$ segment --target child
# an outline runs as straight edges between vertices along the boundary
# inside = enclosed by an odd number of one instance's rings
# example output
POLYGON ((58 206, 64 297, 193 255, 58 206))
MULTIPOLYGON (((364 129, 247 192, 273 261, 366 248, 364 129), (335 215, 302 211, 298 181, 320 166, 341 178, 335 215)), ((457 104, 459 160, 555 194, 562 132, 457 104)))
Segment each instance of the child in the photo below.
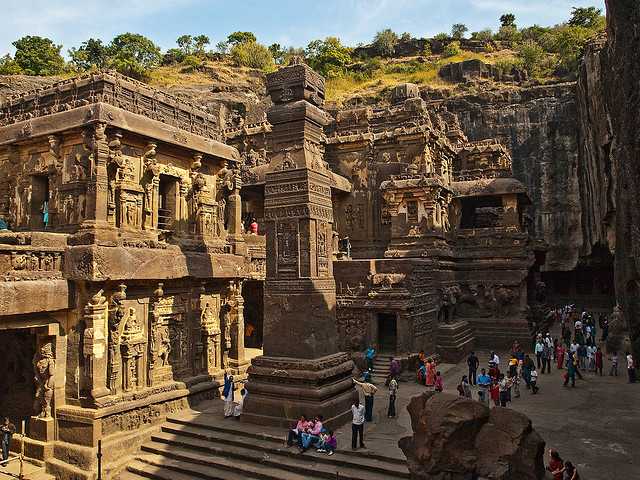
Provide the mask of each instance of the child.
POLYGON ((490 396, 494 403, 496 407, 500 405, 499 392, 499 387, 498 383, 496 379, 493 379, 492 382, 490 389, 490 396))
POLYGON ((532 394, 536 394, 537 393, 539 389, 537 386, 538 373, 536 369, 532 368, 530 375, 530 387, 531 385, 532 394))
POLYGON ((438 392, 442 392, 443 390, 443 379, 440 371, 436 371, 435 384, 435 391, 438 392))
POLYGON ((328 433, 321 433, 317 451, 321 453, 326 453, 330 456, 334 454, 334 452, 337 447, 337 440, 332 430, 328 430, 328 433))

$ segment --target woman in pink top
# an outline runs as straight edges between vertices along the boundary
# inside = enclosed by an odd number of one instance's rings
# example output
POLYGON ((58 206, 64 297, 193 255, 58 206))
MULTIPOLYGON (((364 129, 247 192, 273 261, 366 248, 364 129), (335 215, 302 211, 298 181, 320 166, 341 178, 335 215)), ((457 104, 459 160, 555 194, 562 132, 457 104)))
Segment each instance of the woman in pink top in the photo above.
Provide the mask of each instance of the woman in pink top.
POLYGON ((301 436, 304 431, 309 427, 309 423, 304 415, 302 415, 296 424, 289 430, 288 435, 287 442, 287 446, 291 447, 301 436))
POLYGON ((432 387, 435 385, 436 377, 436 365, 434 361, 430 358, 427 360, 426 369, 426 386, 428 387, 432 387))

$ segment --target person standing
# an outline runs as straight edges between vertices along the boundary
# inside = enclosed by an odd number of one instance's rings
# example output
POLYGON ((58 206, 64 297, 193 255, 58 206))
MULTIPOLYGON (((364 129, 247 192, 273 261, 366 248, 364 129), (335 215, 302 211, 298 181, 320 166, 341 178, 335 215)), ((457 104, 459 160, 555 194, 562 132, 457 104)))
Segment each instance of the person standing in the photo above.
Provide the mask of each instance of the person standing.
POLYGON ((630 352, 626 352, 627 365, 628 373, 628 377, 629 383, 635 383, 636 379, 635 368, 635 363, 632 355, 630 352))
POLYGON ((491 384, 491 377, 486 374, 486 370, 483 368, 478 378, 478 383, 479 389, 478 394, 480 401, 488 407, 489 405, 489 391, 491 384))
POLYGON ((543 356, 544 344, 542 340, 541 339, 536 342, 536 343, 534 351, 536 356, 537 363, 537 367, 539 370, 542 366, 542 360, 543 356))
POLYGON ((461 382, 458 387, 459 396, 471 399, 471 390, 470 385, 466 376, 463 375, 461 381, 461 382))
POLYGON ((430 389, 435 386, 436 376, 436 365, 434 360, 428 357, 426 365, 426 380, 425 385, 430 389))
POLYGON ((251 221, 249 230, 252 235, 258 235, 258 224, 256 219, 252 217, 252 221, 251 221))
POLYGON ((539 387, 537 387, 538 372, 537 371, 535 367, 536 366, 532 366, 530 376, 530 385, 532 394, 537 394, 539 387))
POLYGON ((564 365, 566 350, 564 346, 561 342, 559 342, 556 348, 556 356, 557 368, 558 370, 562 370, 564 365))
POLYGON ((549 375, 551 372, 551 367, 553 355, 553 347, 548 345, 548 343, 545 343, 543 351, 544 358, 543 365, 543 374, 545 366, 549 375))
POLYGON ((571 381, 571 386, 575 388, 575 379, 576 375, 577 361, 574 354, 570 353, 568 358, 567 365, 567 372, 565 376, 564 386, 567 386, 569 381, 571 381))
POLYGON ((229 418, 233 417, 234 409, 234 379, 232 375, 228 375, 225 371, 224 376, 224 385, 223 389, 224 409, 224 417, 229 418))
POLYGON ((359 435, 359 448, 365 448, 363 437, 364 430, 365 414, 365 407, 359 403, 359 399, 355 399, 353 404, 351 408, 352 414, 352 449, 355 450, 358 445, 357 439, 359 435))
POLYGON ((365 421, 370 422, 372 421, 373 406, 374 400, 374 396, 377 391, 377 387, 372 384, 368 382, 360 382, 353 378, 354 383, 359 386, 362 390, 364 395, 365 401, 365 421))
POLYGON ((366 350, 365 355, 367 367, 367 370, 371 372, 373 371, 373 365, 374 359, 376 355, 376 351, 374 347, 372 345, 366 350))
POLYGON ((512 383, 512 379, 506 378, 504 374, 500 374, 498 385, 499 393, 499 402, 501 407, 507 407, 507 404, 510 400, 509 390, 510 390, 512 383))
POLYGON ((398 383, 394 375, 389 382, 389 397, 388 414, 388 418, 396 418, 396 413, 395 404, 397 393, 398 387, 398 383))
POLYGON ((602 376, 603 374, 603 355, 602 351, 600 347, 597 347, 597 348, 594 355, 595 361, 595 372, 600 374, 598 375, 602 376))
POLYGON ((468 370, 468 380, 471 385, 477 385, 477 378, 476 376, 479 365, 479 359, 472 350, 467 358, 468 370))
POLYGON ((6 416, 0 426, 0 430, 1 456, 2 466, 6 465, 6 461, 8 460, 12 437, 16 430, 15 425, 11 423, 6 416))

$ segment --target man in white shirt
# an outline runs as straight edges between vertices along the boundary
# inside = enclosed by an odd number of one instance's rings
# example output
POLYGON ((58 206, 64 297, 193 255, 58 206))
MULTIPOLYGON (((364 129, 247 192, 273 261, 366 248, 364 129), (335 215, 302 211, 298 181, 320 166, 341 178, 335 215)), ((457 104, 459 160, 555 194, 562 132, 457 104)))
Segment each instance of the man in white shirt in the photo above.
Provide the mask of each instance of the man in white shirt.
POLYGON ((363 436, 365 417, 365 407, 359 403, 359 399, 355 399, 353 404, 351 408, 353 417, 352 424, 352 448, 354 451, 357 447, 357 438, 359 434, 359 440, 360 440, 359 444, 360 448, 365 448, 363 440, 363 436))
POLYGON ((491 352, 491 357, 490 362, 494 363, 499 369, 500 362, 500 359, 498 355, 494 352, 491 352))

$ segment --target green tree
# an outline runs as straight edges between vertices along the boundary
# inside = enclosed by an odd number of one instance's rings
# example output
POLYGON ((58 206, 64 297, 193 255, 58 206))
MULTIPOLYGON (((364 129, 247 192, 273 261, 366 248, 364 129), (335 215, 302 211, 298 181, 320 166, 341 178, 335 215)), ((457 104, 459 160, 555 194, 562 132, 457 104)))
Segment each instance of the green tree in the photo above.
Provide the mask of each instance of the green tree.
POLYGON ((91 38, 84 42, 83 42, 79 48, 71 48, 68 52, 72 63, 76 69, 84 71, 92 69, 101 69, 106 67, 108 63, 108 55, 107 48, 100 39, 95 39, 91 38))
POLYGON ((542 36, 550 31, 550 28, 540 26, 536 24, 529 27, 523 28, 520 32, 523 41, 531 40, 537 42, 539 41, 542 36))
POLYGON ((36 36, 25 36, 12 43, 16 50, 14 57, 15 62, 25 74, 43 76, 60 74, 64 71, 65 63, 60 53, 62 45, 55 45, 51 39, 36 36))
POLYGON ((385 57, 391 57, 395 52, 395 48, 399 40, 398 35, 390 29, 386 29, 377 33, 375 37, 374 36, 373 46, 378 55, 385 57))
POLYGON ((460 43, 457 41, 452 41, 444 47, 443 54, 446 57, 450 57, 455 56, 461 54, 462 51, 460 47, 460 43))
POLYGON ((515 21, 516 19, 515 15, 511 13, 507 13, 500 16, 500 22, 502 27, 516 27, 515 21))
POLYGON ((205 53, 205 47, 210 44, 210 38, 206 35, 200 34, 202 35, 195 36, 193 40, 194 40, 194 52, 196 55, 203 56, 205 53))
POLYGON ((229 43, 226 41, 221 41, 217 43, 215 48, 217 52, 223 55, 227 54, 229 49, 229 43))
POLYGON ((243 66, 268 71, 274 69, 274 60, 272 55, 268 48, 254 41, 246 41, 244 42, 236 43, 231 49, 230 54, 233 61, 237 66, 243 66))
POLYGON ((176 39, 176 43, 184 55, 190 55, 193 51, 193 37, 190 35, 182 35, 176 39))
POLYGON ((450 38, 449 35, 443 32, 437 34, 432 38, 435 40, 442 42, 446 41, 450 38))
POLYGON ((467 26, 463 24, 457 23, 452 26, 451 31, 451 37, 458 40, 463 39, 465 34, 468 30, 467 26))
POLYGON ((284 57, 285 52, 283 50, 280 44, 278 43, 272 43, 268 48, 272 55, 276 64, 282 64, 284 57))
POLYGON ((12 57, 8 54, 0 58, 0 75, 14 75, 23 73, 22 69, 12 57))
POLYGON ((139 79, 143 79, 147 78, 150 70, 157 67, 160 63, 161 57, 160 48, 149 39, 139 34, 125 33, 117 36, 112 40, 108 47, 109 59, 109 65, 121 73, 139 79))
POLYGON ((471 37, 474 40, 485 41, 489 41, 493 39, 493 34, 492 30, 487 28, 482 30, 478 32, 472 32, 471 37))
POLYGON ((239 44, 244 43, 253 42, 257 42, 255 35, 251 32, 243 32, 239 31, 231 34, 227 37, 227 43, 232 47, 239 44))
POLYGON ((517 53, 522 62, 522 65, 531 77, 538 77, 541 73, 541 67, 545 58, 545 53, 543 49, 539 44, 532 40, 527 40, 516 47, 517 53))
POLYGON ((315 70, 325 76, 334 77, 344 73, 348 64, 352 61, 351 54, 351 49, 342 45, 341 40, 337 37, 327 37, 323 40, 315 40, 309 43, 305 51, 305 57, 309 65, 315 70))
POLYGON ((568 23, 568 25, 589 28, 602 28, 604 25, 604 18, 601 9, 592 6, 590 7, 573 7, 571 17, 568 23))
POLYGON ((587 42, 594 34, 593 30, 582 27, 577 27, 566 24, 555 27, 541 37, 540 43, 546 51, 555 54, 557 58, 557 66, 556 73, 562 75, 574 75, 577 73, 579 62, 583 49, 587 42))
POLYGON ((408 42, 412 40, 412 36, 409 32, 406 32, 402 33, 399 39, 400 42, 408 42))
POLYGON ((521 39, 521 34, 515 26, 501 26, 495 37, 498 40, 516 42, 521 39))

